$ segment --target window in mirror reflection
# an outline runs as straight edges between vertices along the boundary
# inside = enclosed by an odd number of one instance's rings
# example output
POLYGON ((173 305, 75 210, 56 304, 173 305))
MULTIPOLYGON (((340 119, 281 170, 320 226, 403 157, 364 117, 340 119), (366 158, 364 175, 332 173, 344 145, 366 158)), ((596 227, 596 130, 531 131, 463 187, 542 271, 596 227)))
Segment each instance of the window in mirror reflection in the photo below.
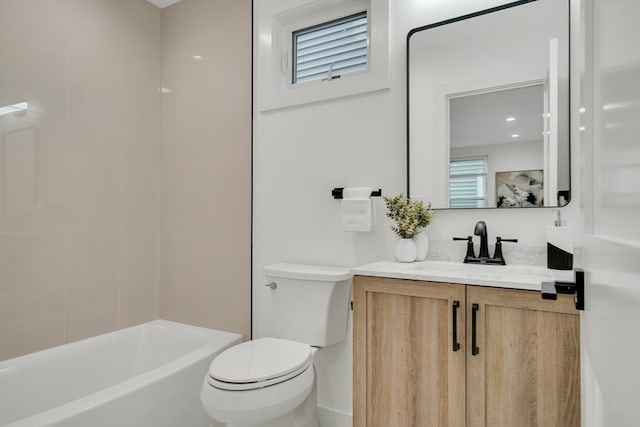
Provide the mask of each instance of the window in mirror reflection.
POLYGON ((482 208, 487 206, 487 157, 473 158, 451 159, 449 170, 449 199, 451 208, 482 208))

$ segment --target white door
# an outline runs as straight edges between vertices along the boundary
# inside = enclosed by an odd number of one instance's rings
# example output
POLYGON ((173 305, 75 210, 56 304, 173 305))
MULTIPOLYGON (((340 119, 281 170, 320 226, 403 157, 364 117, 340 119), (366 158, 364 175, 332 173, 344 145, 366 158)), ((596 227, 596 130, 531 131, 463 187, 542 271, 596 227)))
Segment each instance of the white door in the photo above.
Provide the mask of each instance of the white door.
POLYGON ((583 351, 583 425, 590 427, 640 427, 640 0, 586 0, 587 76, 585 80, 586 108, 585 135, 581 148, 583 157, 582 180, 586 233, 583 244, 587 299, 582 321, 583 351))

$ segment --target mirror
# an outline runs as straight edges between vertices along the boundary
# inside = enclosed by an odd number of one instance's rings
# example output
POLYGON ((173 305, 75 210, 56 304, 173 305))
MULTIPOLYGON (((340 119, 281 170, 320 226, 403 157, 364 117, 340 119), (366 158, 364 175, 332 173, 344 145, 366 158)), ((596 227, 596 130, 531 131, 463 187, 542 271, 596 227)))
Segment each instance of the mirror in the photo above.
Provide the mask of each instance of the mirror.
POLYGON ((429 201, 435 209, 462 208, 508 208, 565 206, 570 199, 569 48, 569 0, 524 0, 411 30, 407 38, 408 156, 407 195, 429 201))

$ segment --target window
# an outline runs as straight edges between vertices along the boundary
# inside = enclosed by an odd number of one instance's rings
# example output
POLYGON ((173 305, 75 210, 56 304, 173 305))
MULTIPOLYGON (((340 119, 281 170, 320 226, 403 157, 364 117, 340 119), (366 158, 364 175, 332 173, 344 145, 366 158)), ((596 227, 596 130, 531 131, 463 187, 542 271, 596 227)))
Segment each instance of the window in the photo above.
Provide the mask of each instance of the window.
POLYGON ((292 80, 294 84, 317 80, 338 78, 347 73, 366 70, 367 66, 368 35, 367 30, 367 11, 293 32, 293 75, 292 80))
POLYGON ((466 159, 453 159, 450 161, 449 176, 449 203, 451 208, 478 208, 487 206, 486 186, 487 186, 487 158, 468 158, 466 159))
MULTIPOLYGON (((254 55, 256 98, 256 109, 261 112, 311 103, 336 99, 390 88, 389 29, 389 0, 262 0, 256 10, 257 16, 254 55), (348 31, 360 31, 359 48, 345 49, 362 62, 360 70, 338 69, 343 65, 335 59, 329 59, 321 73, 308 79, 303 78, 303 59, 311 59, 303 50, 303 34, 307 32, 310 38, 323 29, 342 25, 356 27, 348 31), (329 66, 332 62, 332 81, 327 81, 329 66)), ((338 39, 339 32, 332 35, 338 39)))

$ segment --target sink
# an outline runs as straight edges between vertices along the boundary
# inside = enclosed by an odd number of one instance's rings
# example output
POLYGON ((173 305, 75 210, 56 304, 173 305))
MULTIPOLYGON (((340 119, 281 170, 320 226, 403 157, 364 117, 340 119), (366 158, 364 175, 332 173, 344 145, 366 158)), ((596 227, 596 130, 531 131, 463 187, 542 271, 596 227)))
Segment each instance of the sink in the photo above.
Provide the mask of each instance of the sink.
POLYGON ((513 265, 502 266, 469 264, 439 261, 425 261, 418 263, 413 263, 413 270, 430 276, 447 277, 462 277, 470 279, 486 280, 491 282, 510 283, 517 283, 530 284, 539 286, 541 282, 554 279, 552 275, 545 267, 513 265))
POLYGON ((541 290, 541 282, 555 280, 567 280, 572 278, 572 272, 550 270, 542 266, 520 265, 509 265, 503 266, 471 264, 465 264, 461 262, 439 261, 427 261, 412 263, 404 263, 389 261, 381 261, 352 269, 354 274, 361 275, 454 283, 497 287, 532 290, 541 290))

